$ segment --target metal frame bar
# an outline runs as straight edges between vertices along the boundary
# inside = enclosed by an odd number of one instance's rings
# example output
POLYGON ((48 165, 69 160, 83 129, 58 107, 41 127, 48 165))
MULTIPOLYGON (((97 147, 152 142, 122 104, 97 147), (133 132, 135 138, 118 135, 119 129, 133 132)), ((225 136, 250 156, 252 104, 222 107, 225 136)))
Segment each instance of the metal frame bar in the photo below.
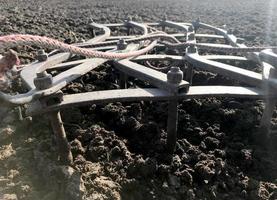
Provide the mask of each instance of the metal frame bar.
MULTIPOLYGON (((36 61, 27 66, 21 71, 20 75, 29 90, 27 93, 13 96, 0 92, 0 100, 14 104, 21 104, 28 103, 27 115, 49 114, 53 129, 59 141, 59 148, 60 158, 63 163, 68 164, 72 163, 72 157, 64 129, 59 111, 73 106, 79 106, 91 104, 97 104, 110 103, 120 101, 168 101, 167 147, 169 152, 173 152, 175 148, 178 116, 178 101, 183 99, 192 98, 215 97, 231 97, 261 99, 266 99, 266 107, 261 122, 261 126, 266 128, 270 127, 270 120, 274 110, 277 96, 274 91, 277 86, 277 75, 275 67, 277 67, 277 56, 273 51, 267 50, 261 52, 247 53, 243 56, 223 55, 199 55, 197 47, 193 47, 193 44, 199 44, 212 47, 246 47, 246 45, 240 43, 237 37, 229 33, 225 30, 203 23, 198 20, 192 23, 178 23, 164 19, 157 23, 138 23, 130 20, 126 20, 122 23, 114 24, 106 24, 102 25, 94 23, 89 24, 94 29, 102 29, 104 33, 91 39, 84 43, 74 44, 77 46, 85 48, 92 44, 102 45, 92 49, 102 51, 117 51, 126 52, 136 50, 148 43, 144 41, 137 44, 129 44, 125 50, 119 49, 119 46, 111 46, 111 41, 117 41, 122 38, 125 39, 141 38, 148 35, 148 29, 158 30, 152 27, 160 26, 166 33, 166 27, 178 29, 179 33, 167 34, 173 37, 184 40, 192 45, 182 50, 178 50, 179 55, 165 55, 161 54, 149 55, 144 55, 122 60, 114 60, 113 66, 120 71, 120 85, 122 89, 91 92, 78 94, 66 95, 63 96, 59 90, 71 82, 104 63, 109 60, 96 58, 65 62, 73 56, 69 53, 64 53, 57 51, 51 52, 45 61, 36 61), (198 68, 216 73, 252 86, 254 87, 216 86, 189 86, 192 80, 194 68, 198 68), (135 62, 154 61, 161 61, 168 60, 179 64, 183 72, 173 74, 175 78, 170 82, 170 73, 166 74, 135 62), (263 68, 263 73, 261 74, 234 66, 222 63, 219 61, 253 61, 261 64, 263 68), (143 89, 145 88, 127 89, 126 83, 128 76, 133 76, 141 80, 146 81, 158 88, 143 89), (111 36, 111 28, 116 27, 126 27, 128 36, 111 36), (207 43, 197 43, 197 38, 220 39, 224 39, 228 42, 225 44, 218 44, 213 42, 207 43), (198 28, 202 28, 212 30, 216 34, 201 34, 197 33, 198 28), (66 70, 53 77, 45 72, 47 70, 62 70, 66 70), (142 35, 129 35, 131 27, 140 30, 142 35), (183 80, 177 81, 184 74, 183 80)), ((166 47, 165 45, 157 44, 157 51, 166 47)))

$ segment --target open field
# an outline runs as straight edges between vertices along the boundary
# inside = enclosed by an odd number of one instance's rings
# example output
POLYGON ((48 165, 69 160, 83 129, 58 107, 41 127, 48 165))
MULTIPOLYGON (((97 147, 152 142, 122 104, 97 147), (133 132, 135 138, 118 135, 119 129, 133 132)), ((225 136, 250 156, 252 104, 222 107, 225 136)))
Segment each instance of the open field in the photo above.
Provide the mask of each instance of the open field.
MULTIPOLYGON (((1 119, 0 126, 0 199, 44 200, 67 199, 91 199, 95 200, 110 199, 142 200, 147 199, 175 200, 188 199, 277 199, 277 146, 277 135, 273 133, 269 141, 257 143, 258 127, 264 105, 263 101, 227 98, 206 98, 201 100, 191 99, 180 102, 179 111, 179 123, 177 147, 171 161, 164 147, 166 135, 167 103, 141 102, 89 106, 64 110, 62 114, 74 157, 74 167, 61 166, 55 162, 56 147, 52 135, 52 131, 45 117, 34 118, 32 122, 26 120, 19 122, 16 116, 16 110, 9 111, 5 116, 0 112, 1 119)), ((227 25, 227 29, 231 29, 236 36, 244 38, 248 46, 269 45, 277 45, 277 2, 258 0, 204 0, 140 0, 136 1, 126 0, 105 0, 101 1, 91 0, 51 0, 47 1, 37 0, 0 0, 0 35, 15 33, 44 35, 71 43, 91 38, 87 24, 90 18, 99 23, 122 22, 129 14, 137 22, 157 22, 166 13, 169 20, 180 22, 190 22, 200 17, 203 22, 218 26, 227 25)), ((80 81, 76 81, 64 89, 63 93, 74 93, 117 88, 113 71, 108 64, 98 70, 90 72, 80 81)), ((192 84, 200 85, 233 84, 232 80, 207 72, 195 71, 192 84)), ((35 59, 36 47, 21 47, 14 49, 19 52, 22 63, 28 63, 35 59)), ((272 121, 272 130, 276 133, 277 113, 275 110, 272 121)), ((259 66, 245 66, 259 71, 259 66)))

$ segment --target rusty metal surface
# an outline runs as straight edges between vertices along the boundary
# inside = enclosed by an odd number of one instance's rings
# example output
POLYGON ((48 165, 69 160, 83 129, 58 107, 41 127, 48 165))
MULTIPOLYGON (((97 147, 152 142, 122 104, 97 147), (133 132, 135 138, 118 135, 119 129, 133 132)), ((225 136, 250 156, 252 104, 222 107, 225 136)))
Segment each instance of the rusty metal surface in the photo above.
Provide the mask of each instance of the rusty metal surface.
MULTIPOLYGON (((167 136, 167 145, 170 152, 174 150, 176 141, 178 101, 190 98, 219 97, 249 98, 256 99, 266 99, 266 106, 261 125, 269 127, 276 100, 275 90, 277 83, 276 69, 277 65, 277 56, 274 51, 270 50, 248 52, 233 54, 223 49, 242 48, 247 48, 242 39, 238 38, 227 30, 203 23, 198 20, 191 23, 173 22, 165 18, 156 23, 139 23, 128 19, 121 23, 109 24, 103 24, 91 23, 90 26, 93 30, 97 29, 102 30, 101 34, 83 43, 77 43, 76 46, 105 52, 132 52, 148 45, 154 40, 158 42, 153 50, 147 54, 122 60, 118 59, 111 60, 100 58, 84 58, 72 61, 75 55, 58 51, 53 51, 46 56, 42 54, 40 61, 35 61, 23 69, 20 74, 28 90, 25 94, 10 95, 0 92, 0 100, 14 105, 28 104, 27 115, 36 115, 50 113, 53 129, 64 138, 65 132, 60 125, 61 121, 59 110, 74 106, 111 103, 120 101, 124 102, 135 101, 169 101, 167 136), (120 73, 119 84, 122 89, 89 92, 77 94, 65 95, 57 101, 48 105, 46 101, 56 98, 62 88, 83 75, 95 69, 108 61, 120 73), (191 86, 195 69, 199 69, 215 73, 254 87, 224 86, 191 86), (151 67, 150 62, 166 62, 171 66, 166 68, 176 69, 180 67, 183 79, 180 83, 172 83, 172 77, 178 77, 177 74, 170 74, 171 80, 168 79, 170 73, 151 67), (261 66, 262 74, 225 63, 226 61, 243 62, 253 61, 261 66), (130 75, 157 88, 139 88, 127 89, 127 81, 130 75), (115 27, 126 31, 124 35, 115 35, 111 33, 115 27), (58 74, 52 77, 45 71, 57 70, 58 74), (209 29, 209 34, 198 32, 203 29, 209 29), (168 54, 168 49, 175 53, 168 54), (168 45, 168 41, 176 43, 168 45), (200 42, 203 37, 206 42, 200 42), (119 46, 119 39, 123 45, 119 46), (132 28, 138 30, 132 32, 132 28)), ((66 141, 61 147, 66 145, 66 141)))

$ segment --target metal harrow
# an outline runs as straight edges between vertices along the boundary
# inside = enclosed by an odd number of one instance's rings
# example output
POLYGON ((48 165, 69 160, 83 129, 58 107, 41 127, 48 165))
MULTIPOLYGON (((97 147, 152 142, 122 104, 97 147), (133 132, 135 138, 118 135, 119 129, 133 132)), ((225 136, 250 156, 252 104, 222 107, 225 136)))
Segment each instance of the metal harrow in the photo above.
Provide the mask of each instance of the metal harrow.
POLYGON ((150 53, 124 59, 96 58, 89 58, 69 61, 75 54, 58 50, 51 51, 48 55, 42 50, 38 52, 36 61, 24 67, 19 73, 29 92, 23 94, 11 95, 0 92, 0 101, 13 105, 27 104, 26 116, 34 116, 44 114, 48 115, 57 139, 60 161, 66 164, 72 163, 72 156, 59 110, 74 106, 119 102, 142 101, 168 101, 167 142, 168 151, 172 153, 175 149, 178 116, 177 107, 180 100, 191 98, 216 97, 231 97, 261 99, 266 99, 266 105, 260 126, 268 129, 275 104, 276 95, 274 91, 277 86, 276 68, 277 64, 277 56, 272 49, 256 48, 250 48, 243 44, 243 40, 238 38, 228 31, 203 23, 198 20, 192 23, 177 23, 164 19, 157 23, 138 23, 131 20, 127 20, 118 24, 97 24, 92 22, 90 26, 94 37, 83 43, 74 44, 74 46, 105 52, 129 53, 148 46, 151 40, 158 41, 150 53), (98 91, 75 94, 65 95, 60 91, 71 82, 108 61, 112 61, 112 66, 121 73, 119 83, 121 89, 98 91), (228 77, 248 85, 250 87, 234 86, 192 86, 193 68, 208 71, 228 77), (262 67, 262 73, 258 73, 224 63, 225 61, 254 62, 259 63, 262 67), (149 83, 154 88, 128 88, 126 83, 129 76, 149 83), (167 61, 172 64, 171 68, 164 73, 161 69, 152 65, 151 61, 167 61), (116 36, 111 34, 113 29, 124 29, 127 34, 116 36), (202 29, 208 30, 214 34, 202 34, 198 32, 202 29), (53 77, 49 72, 53 70, 61 72, 53 77), (172 50, 174 55, 163 54, 168 49, 172 50), (201 43, 197 40, 204 38, 211 42, 201 43), (202 56, 199 51, 210 52, 202 56), (240 56, 230 54, 239 52, 240 56), (94 34, 100 30, 103 34, 94 34), (169 34, 168 30, 176 30, 169 34), (221 43, 214 43, 220 39, 221 43))

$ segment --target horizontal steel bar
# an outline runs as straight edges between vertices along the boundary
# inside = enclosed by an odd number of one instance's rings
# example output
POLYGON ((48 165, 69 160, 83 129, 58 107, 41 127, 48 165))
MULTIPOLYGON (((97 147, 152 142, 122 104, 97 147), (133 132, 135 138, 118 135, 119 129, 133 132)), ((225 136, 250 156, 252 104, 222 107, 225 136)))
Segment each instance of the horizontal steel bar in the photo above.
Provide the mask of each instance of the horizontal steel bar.
POLYGON ((226 60, 235 61, 248 61, 248 59, 244 57, 238 56, 221 55, 220 55, 203 55, 205 56, 200 56, 203 58, 209 60, 226 61, 224 60, 228 61, 226 60))
MULTIPOLYGON (((125 36, 112 36, 108 38, 107 37, 107 41, 113 40, 124 39, 133 39, 138 37, 141 35, 129 35, 125 36)), ((167 34, 177 38, 186 37, 186 34, 184 33, 167 33, 167 34)), ((203 36, 198 36, 201 37, 203 36)))
POLYGON ((174 28, 187 32, 189 27, 189 26, 182 24, 166 20, 167 21, 161 21, 161 25, 163 25, 169 27, 174 28))
POLYGON ((103 24, 103 26, 110 27, 121 27, 126 25, 123 23, 112 23, 110 24, 103 24))
MULTIPOLYGON (((103 26, 110 27, 114 27, 112 28, 117 27, 122 27, 126 25, 123 23, 112 23, 110 24, 103 24, 103 26)), ((142 23, 149 26, 158 26, 161 24, 157 22, 158 23, 153 22, 155 23, 142 23)))
POLYGON ((183 56, 167 55, 163 55, 153 54, 149 55, 151 54, 147 55, 143 55, 136 57, 130 59, 133 61, 137 61, 152 60, 160 61, 164 60, 168 60, 181 61, 185 59, 183 56))
POLYGON ((206 34, 195 34, 195 37, 202 38, 218 39, 224 39, 224 36, 220 35, 206 34))
MULTIPOLYGON (((225 48, 232 48, 232 46, 231 45, 223 44, 208 43, 196 43, 200 45, 205 45, 205 47, 209 47, 210 45, 210 47, 225 48)), ((201 46, 197 47, 200 49, 201 49, 201 46)), ((216 49, 211 49, 214 50, 216 49)), ((206 50, 208 50, 207 48, 206 50)))
POLYGON ((197 54, 186 54, 186 60, 191 63, 197 68, 199 68, 225 76, 253 86, 261 87, 262 83, 262 75, 258 73, 240 68, 230 65, 229 65, 214 61, 205 59, 197 54))
POLYGON ((125 59, 114 63, 117 69, 129 75, 130 76, 135 77, 141 80, 149 82, 150 84, 159 88, 167 90, 167 91, 176 93, 184 90, 186 91, 189 87, 189 83, 185 81, 181 81, 181 83, 177 84, 173 84, 168 82, 167 79, 167 75, 163 73, 156 70, 154 70, 144 66, 125 59))
POLYGON ((69 95, 65 95, 62 102, 58 104, 47 106, 37 101, 31 104, 30 105, 27 110, 27 115, 35 115, 66 108, 76 106, 81 106, 91 104, 103 104, 115 102, 145 101, 164 101, 173 99, 177 98, 179 100, 187 99, 192 98, 215 97, 226 97, 245 98, 249 98, 258 99, 267 97, 263 90, 255 88, 240 87, 230 86, 191 86, 187 93, 181 93, 176 96, 164 90, 158 89, 145 89, 141 88, 135 89, 125 89, 111 90, 99 91, 76 94, 69 95))

